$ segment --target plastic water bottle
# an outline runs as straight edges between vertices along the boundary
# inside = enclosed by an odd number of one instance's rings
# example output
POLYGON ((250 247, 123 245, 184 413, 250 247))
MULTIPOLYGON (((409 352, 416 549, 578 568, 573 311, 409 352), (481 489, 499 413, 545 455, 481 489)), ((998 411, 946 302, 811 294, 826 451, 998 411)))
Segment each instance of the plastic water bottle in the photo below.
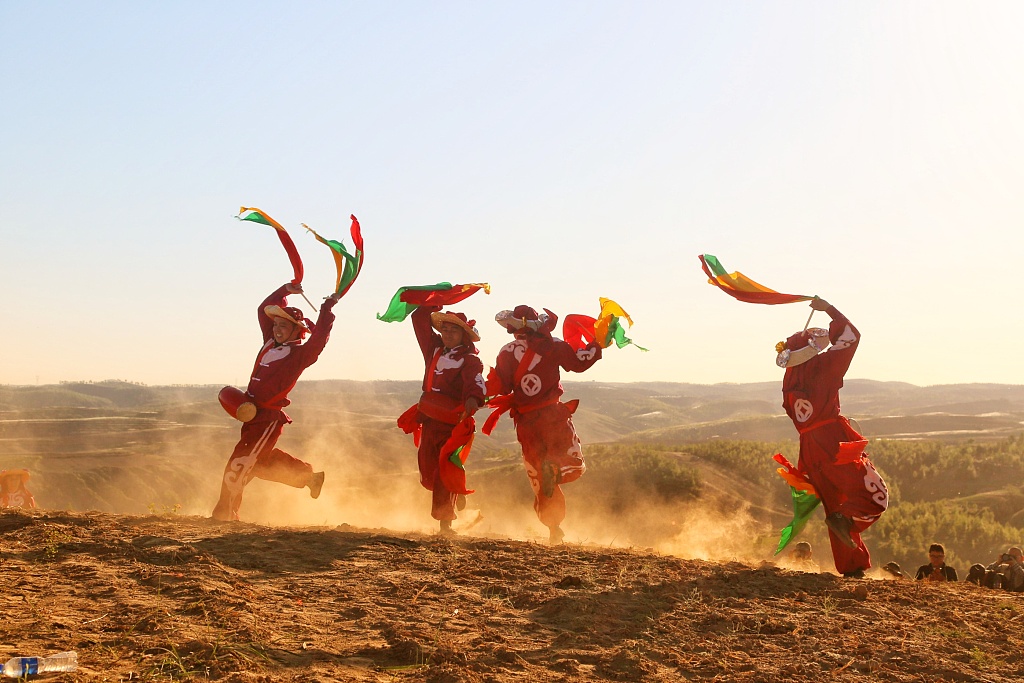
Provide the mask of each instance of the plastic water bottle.
POLYGON ((45 657, 15 657, 6 662, 3 669, 4 676, 11 678, 22 678, 31 675, 53 672, 71 672, 77 669, 77 654, 74 650, 45 657))

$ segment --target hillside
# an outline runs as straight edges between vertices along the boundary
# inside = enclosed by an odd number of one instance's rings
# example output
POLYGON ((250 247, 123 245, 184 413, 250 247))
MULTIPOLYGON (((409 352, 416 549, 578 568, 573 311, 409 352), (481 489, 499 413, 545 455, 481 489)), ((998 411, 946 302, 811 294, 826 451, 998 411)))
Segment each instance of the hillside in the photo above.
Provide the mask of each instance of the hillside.
POLYGON ((556 548, 498 538, 466 537, 452 539, 351 528, 274 528, 172 515, 133 517, 106 514, 0 511, 0 578, 6 605, 0 631, 3 656, 78 651, 80 671, 53 680, 96 681, 428 681, 432 682, 749 680, 754 681, 1005 681, 1024 661, 1024 599, 968 584, 933 585, 903 580, 842 579, 831 574, 804 573, 767 565, 689 560, 642 551, 571 545, 556 548))
MULTIPOLYGON (((215 403, 217 387, 148 387, 118 382, 47 387, 0 387, 0 467, 30 467, 31 487, 44 511, 0 511, 0 581, 7 599, 0 639, 7 656, 78 650, 81 671, 55 680, 392 681, 668 681, 683 680, 994 681, 1021 667, 1024 598, 964 584, 937 586, 874 577, 847 581, 831 573, 802 573, 766 562, 791 511, 769 456, 778 449, 794 456, 794 433, 777 406, 777 385, 566 384, 566 394, 583 400, 576 422, 588 449, 589 473, 568 490, 567 545, 553 549, 536 542, 546 536, 530 507, 531 498, 509 424, 475 443, 469 481, 476 489, 451 541, 436 538, 415 473, 415 450, 393 421, 419 394, 415 382, 337 382, 300 383, 282 446, 328 470, 324 493, 316 502, 292 489, 255 480, 246 490, 241 523, 221 524, 207 519, 238 426, 215 403)), ((933 539, 948 541, 948 556, 964 575, 967 566, 1021 540, 1024 505, 1018 486, 1024 475, 1024 387, 984 385, 929 387, 851 380, 843 392, 844 408, 873 439, 874 458, 889 479, 894 506, 867 535, 878 565, 895 558, 910 569, 933 539)), ((830 569, 823 525, 814 522, 805 532, 823 569, 830 569)))
MULTIPOLYGON (((793 437, 792 426, 782 413, 779 383, 698 385, 679 383, 608 383, 564 381, 566 396, 581 399, 576 425, 589 442, 657 439, 674 441, 727 438, 765 441, 793 437)), ((849 380, 841 394, 845 414, 858 421, 865 433, 873 438, 990 438, 1024 431, 1024 385, 965 384, 922 387, 896 382, 849 380)), ((151 423, 152 428, 172 428, 179 423, 192 426, 232 425, 216 402, 217 386, 149 386, 114 381, 21 387, 0 385, 0 427, 11 430, 13 422, 30 420, 34 425, 25 435, 45 436, 53 420, 90 420, 102 422, 130 417, 151 423)), ((302 423, 346 421, 363 429, 391 428, 395 417, 419 397, 419 382, 329 380, 298 383, 292 394, 290 414, 302 423)), ((515 439, 507 426, 496 441, 515 439)))
MULTIPOLYGON (((791 516, 789 492, 775 473, 771 455, 780 450, 795 459, 795 432, 778 407, 778 387, 772 383, 710 386, 664 383, 612 384, 566 383, 566 395, 583 401, 575 419, 588 456, 588 474, 568 489, 567 540, 576 543, 649 548, 687 558, 771 558, 778 532, 791 516)), ((189 516, 210 515, 224 463, 238 435, 238 426, 216 403, 216 387, 151 387, 121 382, 32 387, 0 387, 0 468, 27 467, 33 472, 30 486, 41 508, 126 514, 174 512, 189 516)), ((878 565, 890 560, 916 566, 927 543, 947 542, 948 558, 963 571, 973 562, 987 562, 1024 536, 1024 499, 1018 491, 1024 478, 1024 387, 1001 385, 935 387, 853 380, 843 390, 844 407, 872 440, 872 456, 889 483, 893 508, 868 535, 878 565)), ((301 382, 294 391, 293 424, 287 428, 279 445, 328 472, 324 493, 318 501, 285 487, 255 480, 246 490, 242 519, 266 525, 336 526, 340 524, 428 533, 437 526, 427 515, 428 495, 418 484, 413 443, 394 425, 394 418, 418 397, 416 382, 301 382)), ((492 437, 478 436, 469 465, 470 505, 459 525, 477 533, 530 541, 546 536, 530 507, 532 498, 510 424, 506 419, 492 437)), ((815 522, 803 533, 816 548, 825 548, 824 526, 815 522)))

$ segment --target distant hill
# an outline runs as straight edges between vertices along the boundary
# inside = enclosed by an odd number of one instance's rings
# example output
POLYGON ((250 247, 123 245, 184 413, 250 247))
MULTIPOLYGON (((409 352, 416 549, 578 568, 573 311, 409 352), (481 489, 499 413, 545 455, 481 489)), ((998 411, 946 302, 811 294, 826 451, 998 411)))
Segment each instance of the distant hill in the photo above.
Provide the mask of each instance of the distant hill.
MULTIPOLYGON (((582 399, 575 422, 586 440, 593 442, 645 439, 667 441, 736 438, 763 440, 794 437, 794 431, 782 412, 780 383, 721 384, 564 382, 566 397, 582 399)), ((844 414, 857 420, 865 433, 874 438, 985 439, 1024 431, 1024 385, 968 384, 921 387, 899 382, 848 380, 841 394, 844 414)), ((72 417, 118 418, 133 412, 173 414, 187 421, 224 421, 216 396, 219 386, 149 386, 113 381, 36 386, 0 386, 0 419, 64 419, 72 417)), ((289 412, 298 420, 339 411, 366 425, 389 422, 418 398, 419 382, 328 380, 299 383, 293 392, 289 412)))

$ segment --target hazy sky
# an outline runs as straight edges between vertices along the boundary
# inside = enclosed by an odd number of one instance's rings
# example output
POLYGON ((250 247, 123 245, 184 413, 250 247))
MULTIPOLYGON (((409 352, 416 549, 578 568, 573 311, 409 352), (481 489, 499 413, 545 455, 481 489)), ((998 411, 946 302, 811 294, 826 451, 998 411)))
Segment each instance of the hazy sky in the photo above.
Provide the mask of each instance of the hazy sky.
POLYGON ((857 323, 865 339, 849 377, 931 384, 962 382, 1024 383, 1021 263, 1024 252, 1024 4, 1017 2, 251 2, 61 2, 0 0, 0 284, 7 300, 8 353, 0 368, 0 384, 122 379, 152 383, 245 383, 260 342, 254 307, 292 273, 271 228, 233 220, 240 205, 261 207, 289 228, 306 262, 306 290, 318 300, 334 285, 330 253, 299 227, 303 221, 329 237, 347 237, 350 212, 362 222, 367 254, 363 275, 337 309, 339 321, 323 357, 303 378, 420 379, 423 369, 410 326, 376 321, 399 285, 488 281, 494 291, 460 306, 479 321, 483 361, 489 364, 508 337, 493 321, 494 312, 523 303, 567 313, 597 314, 599 296, 616 299, 635 318, 631 336, 652 351, 614 350, 580 380, 662 380, 707 383, 776 380, 774 344, 805 324, 806 304, 769 307, 738 303, 705 283, 696 255, 707 252, 773 289, 826 297, 857 323))

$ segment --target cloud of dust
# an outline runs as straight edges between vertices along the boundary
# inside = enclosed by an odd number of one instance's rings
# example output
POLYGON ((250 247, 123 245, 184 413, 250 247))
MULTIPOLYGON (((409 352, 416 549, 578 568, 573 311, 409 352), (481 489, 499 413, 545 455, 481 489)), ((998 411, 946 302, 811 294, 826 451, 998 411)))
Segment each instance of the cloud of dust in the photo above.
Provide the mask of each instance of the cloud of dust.
MULTIPOLYGON (((215 390, 199 387, 186 396, 164 403, 159 416, 143 418, 109 408, 100 420, 72 420, 22 429, 23 441, 12 445, 22 457, 3 460, 15 467, 30 456, 34 470, 30 484, 40 506, 53 509, 92 509, 121 514, 171 513, 209 517, 219 495, 223 470, 239 435, 239 423, 228 418, 212 400, 215 390)), ((359 529, 385 529, 400 533, 436 534, 439 523, 430 516, 431 493, 419 484, 416 447, 394 424, 395 415, 419 390, 415 385, 384 388, 381 395, 357 394, 326 387, 322 393, 310 393, 289 410, 296 422, 286 426, 277 446, 326 473, 322 495, 314 501, 308 491, 254 478, 245 489, 240 514, 243 521, 274 526, 350 526, 359 529)), ((639 547, 688 558, 759 561, 771 557, 778 531, 755 521, 745 508, 719 509, 705 502, 662 504, 638 490, 626 490, 624 482, 607 483, 587 473, 578 481, 563 486, 568 512, 562 525, 567 543, 608 547, 639 547)), ((547 542, 548 532, 532 508, 533 499, 518 447, 506 439, 478 436, 477 446, 467 465, 469 486, 476 489, 452 526, 464 536, 547 542)))
POLYGON ((769 558, 774 550, 773 530, 768 525, 753 518, 745 506, 730 512, 723 512, 693 504, 685 508, 685 522, 673 537, 657 545, 656 549, 660 552, 690 559, 725 561, 736 560, 751 563, 756 563, 769 558))
MULTIPOLYGON (((431 493, 420 485, 416 449, 411 438, 393 427, 371 435, 343 427, 319 429, 297 449, 287 451, 313 465, 314 469, 325 471, 325 482, 320 498, 312 500, 306 489, 298 490, 277 483, 254 480, 246 487, 240 515, 244 521, 272 525, 335 527, 344 524, 359 528, 430 534, 437 533, 440 524, 430 516, 431 493)), ((547 540, 547 530, 537 519, 529 500, 517 505, 510 505, 504 492, 479 488, 467 497, 467 508, 459 512, 452 528, 466 536, 500 537, 522 540, 547 540)), ((468 464, 468 486, 474 488, 473 456, 468 464)), ((524 472, 523 485, 528 489, 524 472)))
POLYGON ((216 498, 199 503, 199 495, 214 457, 223 463, 221 440, 207 432, 199 435, 193 426, 109 406, 52 405, 54 394, 72 404, 81 398, 69 390, 45 387, 44 404, 23 406, 3 427, 7 438, 3 466, 28 468, 31 474, 28 486, 40 508, 66 510, 93 510, 121 514, 171 513, 183 500, 189 504, 177 509, 193 507, 208 514, 216 498))
POLYGON ((690 559, 719 560, 737 560, 756 563, 770 558, 778 532, 752 516, 745 505, 734 509, 724 509, 704 499, 687 502, 664 502, 637 490, 629 490, 629 505, 619 508, 608 505, 609 493, 589 491, 590 496, 573 496, 573 484, 565 488, 568 504, 568 512, 565 527, 567 541, 609 547, 640 548, 690 559))
MULTIPOLYGON (((306 489, 294 489, 277 483, 254 480, 246 487, 240 515, 244 521, 277 526, 323 526, 331 528, 345 524, 358 528, 429 534, 436 533, 439 523, 430 516, 431 493, 419 484, 416 451, 411 439, 389 423, 367 432, 363 418, 346 421, 344 416, 336 416, 330 425, 289 425, 278 446, 327 473, 322 493, 317 501, 310 498, 306 489), (306 434, 297 447, 288 437, 306 434)), ((579 481, 562 486, 567 502, 567 516, 562 526, 566 542, 605 547, 642 547, 686 558, 758 562, 771 557, 778 531, 756 521, 745 508, 722 511, 702 502, 662 504, 631 492, 625 509, 610 509, 606 492, 585 486, 587 474, 579 481)), ((509 460, 497 476, 471 457, 467 465, 468 485, 476 490, 452 527, 465 536, 546 542, 549 530, 539 521, 532 507, 533 496, 520 457, 509 460)), ((197 513, 208 516, 217 495, 212 488, 197 513)), ((210 473, 217 483, 230 449, 225 450, 210 473)), ((182 512, 194 513, 186 506, 182 512)))

